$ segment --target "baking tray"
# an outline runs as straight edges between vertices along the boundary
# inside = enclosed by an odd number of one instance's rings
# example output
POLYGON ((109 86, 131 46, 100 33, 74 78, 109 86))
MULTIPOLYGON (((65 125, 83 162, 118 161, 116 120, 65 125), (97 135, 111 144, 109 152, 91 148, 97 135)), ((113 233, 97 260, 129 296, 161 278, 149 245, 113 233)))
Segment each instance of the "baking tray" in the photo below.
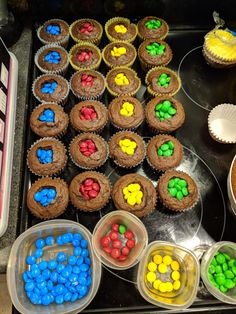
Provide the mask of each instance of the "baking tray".
MULTIPOLYGON (((222 240, 235 241, 234 234, 235 221, 232 217, 227 198, 227 175, 232 159, 236 152, 236 145, 224 145, 213 141, 208 132, 207 125, 207 118, 210 110, 220 103, 236 103, 236 69, 220 70, 213 69, 208 66, 202 56, 202 47, 205 31, 201 30, 177 31, 172 30, 166 39, 173 51, 173 58, 168 67, 178 72, 182 81, 182 87, 175 98, 182 102, 186 113, 186 121, 180 129, 173 133, 184 146, 184 158, 178 169, 188 172, 197 182, 200 192, 200 202, 189 212, 173 214, 158 203, 155 212, 142 220, 147 228, 149 238, 149 242, 155 240, 163 240, 177 243, 193 250, 200 259, 205 250, 213 243, 222 240)), ((101 285, 95 298, 84 312, 89 313, 107 313, 119 312, 126 313, 166 313, 170 311, 149 304, 139 294, 136 285, 137 266, 125 271, 116 271, 103 267, 101 285)), ((236 311, 236 306, 221 303, 210 295, 205 288, 202 282, 200 282, 198 294, 194 304, 184 312, 215 311, 236 311)), ((36 177, 29 173, 25 162, 25 170, 23 174, 22 195, 22 205, 20 211, 18 234, 22 233, 28 228, 40 222, 28 212, 26 201, 26 196, 31 183, 35 181, 36 177)), ((70 205, 67 210, 60 218, 76 221, 84 225, 92 232, 95 225, 102 216, 110 211, 115 209, 111 201, 102 211, 91 213, 80 212, 70 205)), ((148 177, 156 184, 158 177, 144 160, 142 165, 131 170, 121 170, 109 159, 99 170, 108 176, 112 183, 125 173, 136 172, 148 177)), ((27 149, 38 139, 28 127, 30 114, 38 103, 32 95, 29 88, 29 102, 25 136, 25 160, 27 149)), ((135 61, 134 68, 142 80, 142 85, 137 95, 144 107, 149 99, 144 82, 145 75, 140 68, 138 60, 135 61)), ((69 160, 67 165, 61 177, 69 183, 75 175, 82 171, 69 160)), ((32 68, 31 83, 40 74, 33 62, 34 55, 40 45, 34 31, 32 54, 32 68)), ((145 123, 137 131, 147 142, 152 135, 145 123)), ((70 126, 67 134, 61 139, 67 147, 76 133, 70 126)), ((116 130, 108 123, 101 135, 107 140, 116 130)), ((69 100, 65 107, 65 111, 69 112, 74 104, 79 102, 70 92, 69 100)), ((101 101, 107 105, 112 99, 106 90, 101 101)), ((102 62, 100 70, 104 75, 107 70, 102 62)), ((71 67, 65 78, 70 79, 73 72, 71 67)), ((99 47, 106 45, 106 38, 99 47)), ((71 40, 68 51, 73 44, 71 40)), ((171 310, 172 314, 179 312, 171 310)), ((138 47, 138 41, 134 46, 138 47)))

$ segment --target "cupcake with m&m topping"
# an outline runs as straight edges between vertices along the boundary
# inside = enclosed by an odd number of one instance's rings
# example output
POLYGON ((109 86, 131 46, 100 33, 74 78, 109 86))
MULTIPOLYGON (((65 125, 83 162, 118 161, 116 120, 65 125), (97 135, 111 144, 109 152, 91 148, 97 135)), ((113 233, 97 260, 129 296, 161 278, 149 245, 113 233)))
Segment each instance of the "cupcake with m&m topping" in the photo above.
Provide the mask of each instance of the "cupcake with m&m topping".
POLYGON ((55 44, 60 45, 64 47, 67 47, 69 40, 69 26, 64 20, 58 19, 52 19, 47 21, 42 25, 42 26, 38 28, 37 33, 37 35, 39 39, 44 45, 51 44, 55 44))
POLYGON ((120 17, 114 17, 116 18, 112 18, 106 22, 105 26, 105 30, 107 37, 111 42, 115 41, 119 41, 128 42, 132 43, 135 39, 137 35, 137 28, 135 24, 131 23, 129 19, 120 17))
POLYGON ((169 27, 166 21, 160 18, 153 16, 147 16, 139 21, 137 25, 138 33, 138 35, 141 40, 150 39, 162 39, 162 40, 167 36, 169 29, 169 27))

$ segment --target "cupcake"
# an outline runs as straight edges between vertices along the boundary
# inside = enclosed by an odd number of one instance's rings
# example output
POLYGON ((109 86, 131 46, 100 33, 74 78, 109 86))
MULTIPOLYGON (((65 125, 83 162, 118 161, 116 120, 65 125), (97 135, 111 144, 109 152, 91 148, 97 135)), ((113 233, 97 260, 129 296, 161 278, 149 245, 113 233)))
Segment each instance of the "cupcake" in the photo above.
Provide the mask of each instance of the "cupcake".
POLYGON ((98 132, 102 131, 102 130, 108 121, 108 111, 106 107, 99 101, 91 100, 87 100, 79 103, 74 106, 73 107, 70 113, 70 121, 72 126, 76 131, 81 132, 98 132))
POLYGON ((162 175, 158 181, 157 187, 157 191, 160 199, 164 206, 171 210, 177 212, 181 212, 191 208, 197 203, 199 197, 198 190, 197 186, 195 182, 187 173, 180 171, 173 170, 169 170, 162 175))
POLYGON ((62 107, 54 103, 44 103, 39 105, 35 108, 31 114, 30 119, 30 126, 32 130, 36 134, 41 137, 60 137, 65 134, 69 123, 69 119, 67 114, 64 111, 62 107))
POLYGON ((69 64, 67 51, 62 47, 55 44, 51 44, 42 47, 38 50, 35 56, 34 60, 36 65, 40 71, 44 73, 57 74, 65 74, 67 70, 69 64))
POLYGON ((158 171, 165 171, 169 169, 177 167, 181 163, 183 155, 183 148, 180 142, 174 137, 166 134, 161 134, 163 135, 158 135, 152 138, 149 142, 147 146, 147 160, 151 167, 158 171))
POLYGON ((57 217, 64 213, 68 204, 69 200, 69 192, 68 187, 64 180, 57 178, 53 178, 46 177, 38 180, 32 185, 27 194, 27 206, 31 213, 35 216, 41 219, 49 219, 57 217))
POLYGON ((33 93, 37 100, 41 102, 55 102, 59 104, 65 104, 67 100, 69 93, 69 85, 66 79, 59 75, 53 74, 45 74, 36 78, 36 79, 33 84, 32 89, 33 89, 33 93))
POLYGON ((132 43, 135 39, 137 35, 137 28, 135 24, 131 23, 129 19, 121 17, 116 17, 108 20, 105 25, 105 30, 107 37, 111 42, 116 41, 121 41, 128 42, 132 43))
POLYGON ((140 164, 143 160, 145 156, 145 144, 141 137, 137 134, 133 132, 129 131, 120 131, 111 137, 109 144, 109 155, 117 165, 121 167, 128 168, 134 167, 140 164))
POLYGON ((150 128, 155 132, 172 132, 176 130, 181 127, 185 120, 185 112, 183 107, 181 103, 175 99, 171 97, 167 96, 162 96, 160 97, 156 97, 149 101, 145 109, 146 120, 150 128))
POLYGON ((73 22, 70 26, 69 31, 72 38, 75 42, 90 42, 96 45, 98 45, 99 44, 103 33, 103 29, 100 23, 94 19, 90 19, 84 18, 85 19, 80 19, 73 22))
POLYGON ((28 152, 27 161, 28 166, 31 172, 39 176, 46 176, 57 175, 66 167, 67 159, 66 150, 62 142, 54 138, 47 137, 49 138, 44 138, 37 141, 33 144, 28 152))
POLYGON ((154 211, 156 203, 156 191, 151 181, 145 177, 136 173, 127 174, 119 178, 114 185, 112 191, 112 197, 115 207, 120 210, 124 210, 130 212, 140 218, 148 215, 154 211))
POLYGON ((85 169, 94 169, 103 165, 106 161, 108 157, 108 146, 104 139, 100 136, 92 133, 82 133, 75 137, 72 141, 70 145, 70 155, 73 162, 79 167, 85 169))
POLYGON ((131 67, 133 64, 136 58, 137 54, 136 49, 132 44, 116 41, 117 42, 112 42, 110 43, 106 46, 105 47, 102 52, 102 56, 105 63, 109 68, 111 68, 119 66, 124 66, 131 67))
POLYGON ((134 70, 127 67, 118 67, 111 69, 107 74, 106 78, 107 84, 107 88, 110 94, 115 97, 125 95, 134 96, 138 91, 141 85, 141 81, 139 77, 138 79, 137 73, 134 70))
POLYGON ((108 110, 109 118, 114 126, 119 129, 135 129, 140 126, 144 119, 144 112, 143 107, 139 100, 133 97, 129 96, 121 96, 113 99, 112 101, 109 105, 108 110))
POLYGON ((86 212, 90 212, 97 211, 104 207, 108 202, 110 198, 111 188, 110 183, 107 177, 101 173, 93 171, 86 171, 81 173, 74 177, 70 184, 69 189, 70 199, 73 205, 78 209, 86 212))
POLYGON ((204 38, 203 55, 210 66, 217 68, 228 68, 236 65, 236 37, 230 31, 226 30, 218 29, 214 29, 206 34, 204 38))
POLYGON ((105 90, 106 86, 106 82, 104 77, 101 73, 94 70, 82 70, 84 71, 79 71, 73 74, 70 80, 70 83, 71 89, 75 96, 81 100, 87 100, 91 99, 95 100, 101 98, 105 90))
POLYGON ((167 65, 171 60, 173 55, 170 46, 165 42, 161 40, 155 39, 148 39, 144 41, 143 41, 139 47, 138 52, 139 59, 143 70, 146 71, 156 66, 167 65))
POLYGON ((37 33, 37 35, 39 39, 44 45, 47 44, 55 44, 60 45, 64 47, 67 47, 69 39, 69 25, 64 21, 60 19, 52 19, 47 21, 42 25, 42 26, 38 28, 37 33))
POLYGON ((75 45, 70 49, 69 56, 69 61, 74 70, 93 70, 97 69, 100 65, 102 59, 100 51, 101 50, 91 43, 83 42, 75 45))
POLYGON ((139 21, 137 25, 138 33, 138 35, 141 40, 150 39, 163 39, 167 36, 169 29, 168 24, 163 19, 155 17, 156 16, 147 16, 139 21))
POLYGON ((146 85, 147 83, 147 89, 149 93, 150 94, 155 97, 156 96, 163 96, 161 95, 171 96, 175 95, 179 90, 181 87, 181 83, 180 79, 176 73, 168 68, 164 67, 155 67, 151 69, 150 69, 146 75, 145 80, 146 85))

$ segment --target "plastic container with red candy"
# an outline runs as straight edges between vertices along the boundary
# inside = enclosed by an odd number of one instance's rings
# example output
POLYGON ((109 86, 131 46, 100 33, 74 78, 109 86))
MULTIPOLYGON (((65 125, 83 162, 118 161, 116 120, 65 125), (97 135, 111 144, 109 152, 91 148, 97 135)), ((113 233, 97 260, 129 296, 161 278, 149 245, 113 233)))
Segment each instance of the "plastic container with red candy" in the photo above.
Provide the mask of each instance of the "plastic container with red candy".
POLYGON ((141 258, 148 244, 148 235, 145 227, 141 221, 134 215, 128 212, 116 210, 102 217, 95 227, 93 232, 92 243, 95 253, 103 264, 113 269, 122 269, 122 270, 130 268, 137 264, 141 258))

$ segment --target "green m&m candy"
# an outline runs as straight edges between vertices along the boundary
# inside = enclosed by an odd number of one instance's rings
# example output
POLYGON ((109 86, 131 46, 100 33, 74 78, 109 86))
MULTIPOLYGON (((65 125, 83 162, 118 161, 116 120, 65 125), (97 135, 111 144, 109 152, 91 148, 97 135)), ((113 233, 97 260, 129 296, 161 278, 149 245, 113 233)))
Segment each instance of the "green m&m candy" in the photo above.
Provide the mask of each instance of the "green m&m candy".
POLYGON ((124 234, 125 233, 127 229, 126 226, 122 225, 120 225, 119 228, 119 232, 120 234, 124 234))

